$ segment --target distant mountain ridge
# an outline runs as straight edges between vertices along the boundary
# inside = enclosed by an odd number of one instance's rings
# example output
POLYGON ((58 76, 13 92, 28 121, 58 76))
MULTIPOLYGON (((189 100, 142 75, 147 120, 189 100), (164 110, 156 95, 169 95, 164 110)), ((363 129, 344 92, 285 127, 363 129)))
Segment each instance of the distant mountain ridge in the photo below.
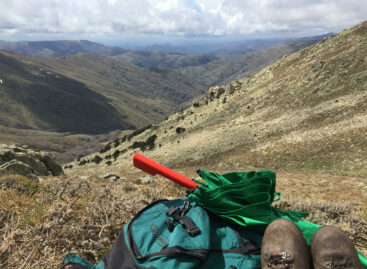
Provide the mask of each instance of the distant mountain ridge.
POLYGON ((214 56, 204 55, 188 55, 176 53, 170 53, 159 51, 139 50, 134 51, 130 51, 120 55, 113 56, 114 59, 122 62, 128 64, 136 66, 145 68, 154 67, 160 67, 164 68, 177 69, 184 68, 190 66, 198 66, 206 64, 218 58, 214 56))
POLYGON ((209 40, 205 42, 190 43, 186 45, 173 45, 169 43, 163 44, 156 44, 143 47, 139 48, 139 50, 162 51, 168 53, 175 53, 192 54, 197 55, 202 54, 214 56, 221 58, 231 58, 235 57, 259 50, 266 49, 272 47, 298 42, 303 42, 307 40, 320 40, 326 37, 335 34, 333 33, 327 33, 327 34, 297 38, 277 39, 259 39, 241 40, 225 41, 221 39, 213 40, 209 40))
POLYGON ((85 40, 71 41, 73 40, 65 40, 61 41, 22 41, 16 42, 4 41, 0 41, 0 49, 12 51, 28 55, 43 57, 57 57, 71 55, 79 53, 89 53, 102 55, 107 56, 112 56, 122 54, 127 52, 128 50, 122 48, 116 47, 111 47, 98 43, 85 40))
POLYGON ((319 42, 323 36, 318 36, 318 37, 298 39, 287 41, 280 45, 268 48, 256 50, 237 57, 226 59, 220 58, 203 65, 197 66, 190 66, 180 69, 179 71, 186 76, 198 81, 209 87, 217 85, 222 85, 227 84, 234 80, 243 78, 254 74, 266 66, 273 63, 288 54, 295 52, 319 42))

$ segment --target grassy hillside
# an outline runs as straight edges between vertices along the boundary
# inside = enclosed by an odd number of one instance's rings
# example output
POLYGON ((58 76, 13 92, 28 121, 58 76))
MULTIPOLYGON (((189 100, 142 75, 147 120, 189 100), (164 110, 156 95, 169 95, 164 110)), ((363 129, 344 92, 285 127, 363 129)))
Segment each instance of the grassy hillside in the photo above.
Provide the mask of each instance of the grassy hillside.
POLYGON ((202 94, 206 89, 203 85, 176 72, 168 69, 156 68, 144 69, 127 65, 107 57, 88 54, 78 54, 78 55, 49 59, 43 59, 37 58, 37 61, 42 64, 50 70, 56 71, 69 77, 82 82, 96 92, 106 97, 114 108, 122 115, 127 117, 127 122, 139 128, 163 119, 172 113, 180 109, 182 103, 186 102, 202 94))
MULTIPOLYGON (((118 149, 122 156, 131 156, 136 149, 130 146, 137 142, 148 141, 149 137, 155 135, 154 150, 146 151, 149 156, 173 166, 181 166, 195 164, 221 163, 239 167, 255 167, 301 169, 367 177, 367 138, 365 134, 367 130, 367 90, 367 34, 367 22, 334 36, 330 37, 315 45, 288 56, 248 78, 233 82, 225 87, 212 87, 202 99, 187 110, 177 113, 129 141, 125 141, 104 154, 112 154, 118 149)), ((117 157, 116 166, 128 166, 123 157, 117 157)), ((94 172, 98 168, 91 166, 94 172)), ((80 167, 83 171, 89 167, 80 167)))
POLYGON ((57 58, 42 58, 23 55, 2 51, 0 55, 0 71, 3 82, 0 86, 1 102, 1 108, 0 125, 11 127, 78 133, 100 133, 117 129, 130 129, 134 126, 141 127, 164 118, 169 114, 180 109, 180 104, 185 102, 199 95, 205 89, 202 85, 186 79, 183 75, 167 70, 155 68, 148 70, 132 67, 103 56, 86 54, 57 58))
POLYGON ((284 44, 269 48, 258 50, 253 49, 252 51, 243 55, 228 59, 220 59, 214 60, 207 64, 196 66, 187 67, 179 70, 184 75, 200 82, 207 86, 222 85, 227 84, 236 79, 247 77, 254 74, 266 66, 280 59, 285 55, 290 54, 308 46, 312 45, 320 41, 320 38, 313 38, 315 39, 310 39, 290 41, 284 44))
POLYGON ((97 43, 84 40, 73 41, 69 40, 64 40, 62 41, 24 41, 16 42, 4 41, 0 41, 0 49, 12 51, 24 54, 43 57, 57 57, 76 54, 79 53, 89 53, 110 56, 118 55, 127 52, 128 50, 120 48, 114 47, 109 47, 102 44, 97 43))
POLYGON ((16 128, 23 128, 38 129, 63 132, 67 131, 79 133, 98 133, 105 132, 109 130, 131 128, 133 126, 125 121, 123 115, 120 115, 113 106, 109 104, 106 97, 90 89, 84 84, 79 81, 69 78, 58 73, 52 73, 47 71, 40 65, 35 63, 22 61, 20 60, 21 56, 6 52, 0 52, 0 71, 2 82, 0 85, 0 125, 16 128))
POLYGON ((174 69, 182 68, 190 66, 199 66, 208 63, 218 58, 214 56, 202 55, 187 55, 176 53, 167 53, 159 51, 147 51, 141 50, 139 51, 130 51, 121 55, 113 56, 114 59, 130 65, 147 68, 148 67, 160 67, 174 69))

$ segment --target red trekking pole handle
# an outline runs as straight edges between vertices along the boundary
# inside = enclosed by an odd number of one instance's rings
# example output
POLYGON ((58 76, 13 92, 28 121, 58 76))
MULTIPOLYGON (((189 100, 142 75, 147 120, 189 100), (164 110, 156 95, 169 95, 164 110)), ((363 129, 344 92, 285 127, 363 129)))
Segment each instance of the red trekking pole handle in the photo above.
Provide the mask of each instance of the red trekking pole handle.
POLYGON ((196 189, 198 184, 194 181, 193 180, 182 175, 173 170, 170 169, 154 161, 138 153, 135 153, 133 157, 133 166, 134 166, 149 174, 154 176, 154 175, 158 174, 171 180, 174 182, 183 186, 190 189, 196 189))

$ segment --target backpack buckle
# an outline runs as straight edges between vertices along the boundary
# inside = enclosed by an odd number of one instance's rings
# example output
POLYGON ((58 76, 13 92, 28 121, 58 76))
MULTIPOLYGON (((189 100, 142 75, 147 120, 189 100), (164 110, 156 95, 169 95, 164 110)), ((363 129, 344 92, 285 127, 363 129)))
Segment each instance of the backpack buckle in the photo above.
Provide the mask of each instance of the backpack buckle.
POLYGON ((176 224, 175 223, 175 222, 169 219, 167 221, 166 219, 166 223, 165 221, 168 230, 170 231, 168 232, 173 232, 174 229, 176 224))
POLYGON ((200 234, 201 230, 195 225, 192 219, 186 216, 183 216, 179 218, 179 222, 188 234, 193 237, 199 234, 200 234))
POLYGON ((172 217, 172 218, 176 219, 177 215, 180 215, 181 213, 181 209, 178 207, 171 206, 166 212, 166 214, 168 217, 172 217))
POLYGON ((194 236, 198 235, 201 231, 200 230, 194 223, 192 219, 185 215, 191 207, 190 206, 190 202, 187 200, 183 202, 182 208, 178 207, 171 206, 166 212, 166 216, 173 218, 173 220, 169 219, 165 221, 168 230, 172 233, 177 223, 180 223, 185 230, 190 236, 194 236))

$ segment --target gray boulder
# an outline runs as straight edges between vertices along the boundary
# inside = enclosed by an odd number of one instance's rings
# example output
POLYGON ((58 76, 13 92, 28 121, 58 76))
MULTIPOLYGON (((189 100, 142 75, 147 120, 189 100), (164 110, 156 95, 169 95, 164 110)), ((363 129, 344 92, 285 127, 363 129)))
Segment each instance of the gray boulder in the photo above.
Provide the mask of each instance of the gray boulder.
POLYGON ((35 151, 26 146, 20 145, 6 145, 2 144, 4 145, 0 145, 0 175, 9 174, 19 174, 25 176, 34 180, 38 181, 38 176, 56 176, 63 175, 64 173, 61 166, 56 163, 54 156, 50 153, 42 151, 35 151))
POLYGON ((154 178, 150 176, 145 176, 147 177, 140 178, 140 183, 143 184, 151 184, 155 182, 154 178))
POLYGON ((58 164, 56 162, 54 157, 51 153, 47 152, 41 152, 40 155, 40 159, 46 166, 53 176, 57 176, 64 175, 64 173, 62 167, 58 164))
POLYGON ((110 173, 106 174, 105 174, 101 176, 100 175, 100 179, 108 179, 115 182, 115 181, 119 181, 120 180, 120 176, 110 173))
POLYGON ((37 182, 39 181, 37 176, 34 174, 34 170, 31 166, 21 162, 17 160, 12 160, 0 166, 0 175, 13 174, 18 174, 24 176, 33 180, 37 182))
POLYGON ((16 154, 16 158, 15 159, 23 163, 28 165, 34 169, 34 174, 38 175, 39 176, 43 176, 52 175, 48 170, 45 164, 35 157, 26 153, 21 152, 21 153, 16 154))

